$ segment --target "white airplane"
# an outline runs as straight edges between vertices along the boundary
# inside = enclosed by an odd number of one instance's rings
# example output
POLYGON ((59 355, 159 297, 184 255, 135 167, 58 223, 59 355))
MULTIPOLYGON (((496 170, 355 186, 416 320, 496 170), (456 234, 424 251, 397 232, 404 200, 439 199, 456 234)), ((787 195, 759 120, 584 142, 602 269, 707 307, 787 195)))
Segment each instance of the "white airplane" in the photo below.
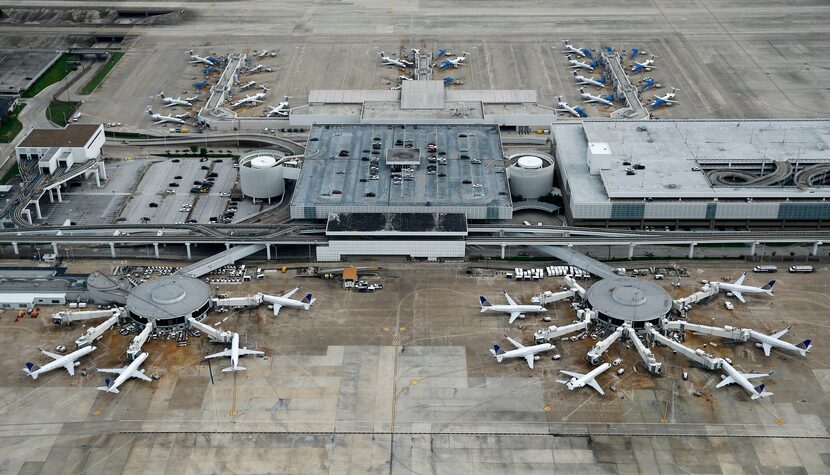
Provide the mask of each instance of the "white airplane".
POLYGON ((604 97, 598 96, 593 95, 584 91, 584 87, 581 87, 580 90, 581 96, 584 102, 591 103, 601 103, 608 106, 612 106, 614 105, 611 99, 614 95, 609 95, 604 97))
POLYGON ((190 55, 191 63, 201 63, 209 65, 216 65, 219 61, 214 58, 208 57, 204 57, 194 54, 192 50, 187 51, 190 55))
POLYGON ((578 48, 573 45, 567 38, 564 42, 564 48, 565 46, 564 52, 568 54, 576 54, 581 57, 585 57, 592 58, 592 54, 589 49, 585 48, 578 48))
POLYGON ((211 359, 221 357, 230 357, 232 366, 222 369, 222 372, 228 372, 243 371, 247 368, 238 365, 239 359, 240 356, 249 355, 261 355, 265 352, 253 350, 249 350, 245 347, 239 348, 239 334, 234 332, 232 337, 231 348, 225 350, 217 353, 206 356, 205 359, 211 359))
POLYGON ((651 109, 655 109, 663 105, 671 106, 678 101, 673 100, 676 95, 677 88, 673 87, 671 91, 663 96, 654 96, 654 99, 651 105, 651 109))
POLYGON ((244 105, 255 105, 261 101, 267 95, 263 92, 255 94, 251 96, 247 96, 244 98, 239 100, 232 104, 232 108, 236 108, 240 107, 244 105))
POLYGON ((509 323, 511 324, 524 312, 530 313, 545 312, 548 310, 540 305, 520 305, 512 299, 505 290, 504 295, 509 304, 505 305, 492 305, 484 296, 480 296, 480 312, 482 313, 490 311, 493 312, 506 313, 510 313, 509 323))
POLYGON ((192 107, 192 102, 198 99, 198 95, 193 97, 187 98, 182 99, 181 97, 174 98, 165 96, 162 91, 159 95, 163 100, 165 107, 169 107, 181 105, 182 106, 192 107))
POLYGON ((654 65, 655 61, 655 57, 653 54, 651 58, 641 63, 636 61, 634 66, 632 68, 632 75, 643 71, 650 71, 657 68, 654 65))
POLYGON ((555 108, 555 112, 566 112, 571 114, 575 117, 588 117, 587 113, 580 107, 572 107, 559 96, 557 98, 559 108, 555 108))
POLYGON ((103 369, 96 369, 100 373, 113 373, 119 375, 112 384, 108 377, 105 381, 105 386, 97 387, 96 390, 104 391, 108 393, 119 393, 118 387, 131 378, 138 378, 151 383, 152 379, 144 374, 144 369, 138 370, 139 366, 147 359, 150 353, 143 352, 127 366, 123 368, 103 369))
POLYGON ((190 113, 182 113, 184 114, 179 114, 172 117, 174 117, 178 119, 182 119, 182 120, 190 118, 190 113))
POLYGON ((579 373, 562 370, 560 372, 572 377, 567 381, 558 380, 556 381, 564 385, 570 390, 581 388, 587 385, 595 389, 599 394, 604 396, 604 392, 598 383, 595 378, 607 370, 611 367, 611 363, 603 363, 603 364, 586 374, 579 373))
POLYGON ((96 350, 95 346, 87 346, 66 355, 54 354, 40 348, 40 352, 54 360, 41 367, 28 361, 23 371, 35 380, 40 375, 61 367, 65 368, 68 372, 70 376, 74 376, 74 367, 81 365, 77 360, 86 355, 96 350))
POLYGON ((249 89, 253 88, 257 86, 257 82, 255 81, 249 81, 249 82, 240 86, 239 89, 241 91, 245 91, 249 89))
POLYGON ((246 74, 255 74, 261 72, 272 72, 272 68, 268 68, 261 64, 257 64, 256 66, 246 72, 246 74))
POLYGON ((299 290, 300 286, 298 286, 281 296, 263 295, 263 300, 264 300, 273 305, 273 311, 275 316, 278 316, 280 310, 283 306, 295 308, 302 308, 305 310, 309 310, 310 306, 316 302, 311 293, 309 293, 301 300, 290 299, 291 296, 299 290))
POLYGON ((784 335, 792 328, 788 327, 771 335, 766 335, 753 330, 749 330, 751 338, 757 340, 756 346, 762 348, 766 357, 770 356, 770 350, 774 347, 791 351, 798 352, 801 356, 805 357, 812 345, 811 340, 807 339, 796 345, 779 339, 784 335))
POLYGON ((284 96, 284 100, 279 103, 277 107, 269 107, 269 109, 266 113, 266 117, 273 117, 278 116, 285 117, 289 115, 289 101, 288 103, 289 96, 284 96))
POLYGON ((157 125, 169 122, 183 124, 187 123, 182 119, 177 117, 173 117, 159 114, 155 113, 150 109, 148 112, 154 122, 155 125, 157 125))
POLYGON ((269 50, 265 49, 257 55, 260 58, 266 57, 269 53, 269 50))
POLYGON ((533 369, 535 361, 541 358, 535 354, 556 348, 555 346, 549 343, 544 343, 531 346, 525 346, 510 337, 506 337, 515 347, 516 349, 500 353, 501 348, 499 345, 495 345, 490 351, 493 356, 499 363, 506 358, 515 358, 520 357, 525 358, 530 369, 533 369))
POLYGON ((749 381, 749 379, 759 378, 769 376, 773 373, 741 373, 733 367, 725 360, 721 358, 721 367, 726 371, 727 375, 721 382, 716 385, 716 389, 733 383, 737 383, 750 393, 752 400, 763 398, 773 395, 773 392, 764 392, 765 384, 761 384, 755 388, 749 381))
POLYGON ((758 287, 743 285, 743 283, 748 273, 744 272, 734 283, 729 283, 715 282, 718 286, 720 290, 724 290, 733 294, 737 299, 743 303, 747 303, 742 294, 765 294, 773 297, 773 292, 772 290, 776 282, 774 279, 770 281, 762 287, 758 287))
POLYGON ((440 65, 439 70, 443 70, 451 66, 457 69, 461 65, 465 64, 464 61, 466 60, 468 53, 466 52, 462 52, 462 56, 458 56, 453 59, 447 59, 440 65))
POLYGON ((586 62, 572 59, 568 58, 570 66, 569 67, 574 69, 583 68, 588 70, 593 71, 596 64, 595 62, 587 63, 586 62))
POLYGON ((605 83, 606 79, 604 75, 596 79, 579 75, 577 71, 573 71, 574 76, 579 85, 591 85, 601 88, 605 87, 605 83))
POLYGON ((386 53, 382 51, 378 53, 381 58, 381 60, 384 65, 395 66, 399 68, 406 69, 410 68, 413 65, 409 61, 401 59, 394 59, 384 54, 386 53))

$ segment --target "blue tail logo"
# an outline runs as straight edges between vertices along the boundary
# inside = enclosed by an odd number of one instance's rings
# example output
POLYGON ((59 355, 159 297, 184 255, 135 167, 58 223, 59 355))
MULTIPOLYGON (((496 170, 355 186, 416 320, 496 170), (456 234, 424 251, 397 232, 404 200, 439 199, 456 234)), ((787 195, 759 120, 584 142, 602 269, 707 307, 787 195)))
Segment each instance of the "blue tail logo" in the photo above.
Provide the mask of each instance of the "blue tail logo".
POLYGON ((480 305, 483 307, 487 307, 491 306, 491 305, 487 299, 483 296, 480 296, 480 305))
POLYGON ((111 380, 108 378, 106 378, 105 381, 105 386, 108 388, 110 386, 111 380))
POLYGON ((810 348, 811 346, 811 340, 809 339, 807 339, 805 340, 797 345, 795 345, 799 348, 806 350, 810 348))
POLYGON ((759 394, 763 393, 765 386, 765 384, 761 384, 753 389, 759 394))
POLYGON ((312 300, 312 295, 310 292, 301 302, 305 304, 310 304, 312 300))
POLYGON ((772 290, 775 284, 776 284, 776 280, 772 280, 762 287, 762 290, 772 290))

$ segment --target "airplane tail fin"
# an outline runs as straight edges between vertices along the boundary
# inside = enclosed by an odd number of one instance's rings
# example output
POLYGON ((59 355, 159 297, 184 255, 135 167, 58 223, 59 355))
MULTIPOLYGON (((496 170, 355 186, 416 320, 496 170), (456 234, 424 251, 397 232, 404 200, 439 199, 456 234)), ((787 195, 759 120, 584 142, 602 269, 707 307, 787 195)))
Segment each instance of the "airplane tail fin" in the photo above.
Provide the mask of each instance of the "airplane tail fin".
POLYGON ((485 312, 487 307, 491 307, 492 305, 484 296, 480 296, 480 302, 481 312, 485 312))
POLYGON ((490 350, 491 353, 496 359, 499 364, 503 359, 503 355, 499 353, 501 349, 502 348, 498 345, 494 345, 493 349, 490 350))
POLYGON ((37 379, 37 374, 32 374, 39 369, 41 367, 37 365, 27 361, 26 366, 23 370, 26 374, 32 376, 33 379, 37 379))
POLYGON ((306 304, 310 305, 313 301, 314 300, 311 293, 310 293, 301 301, 304 304, 306 304))
POLYGON ((802 356, 806 356, 806 354, 810 349, 812 345, 811 339, 807 339, 802 342, 796 345, 797 348, 799 348, 799 352, 802 356))
POLYGON ((776 283, 776 280, 772 280, 762 287, 762 290, 772 291, 773 288, 776 283))
POLYGON ((755 400, 758 399, 768 397, 774 394, 771 392, 764 392, 765 384, 760 384, 760 385, 754 388, 755 392, 756 393, 752 395, 751 399, 755 400))

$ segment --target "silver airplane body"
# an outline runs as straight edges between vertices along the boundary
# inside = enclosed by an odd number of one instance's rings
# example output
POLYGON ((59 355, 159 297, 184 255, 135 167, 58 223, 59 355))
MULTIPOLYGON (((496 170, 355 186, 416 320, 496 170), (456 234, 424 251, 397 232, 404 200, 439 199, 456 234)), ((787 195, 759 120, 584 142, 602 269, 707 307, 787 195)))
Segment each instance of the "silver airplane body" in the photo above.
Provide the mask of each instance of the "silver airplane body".
POLYGON ((111 385, 109 379, 107 379, 104 386, 98 387, 96 389, 110 393, 119 393, 119 387, 130 378, 137 378, 151 383, 152 379, 144 374, 144 369, 138 369, 147 358, 150 353, 143 352, 127 366, 123 368, 103 369, 96 369, 100 373, 111 373, 119 375, 111 385))
POLYGON ((741 373, 725 360, 721 359, 721 367, 728 374, 721 382, 716 385, 716 388, 720 388, 730 384, 736 383, 745 389, 751 395, 751 399, 754 400, 771 396, 774 393, 764 391, 765 384, 761 384, 755 388, 748 380, 769 376, 773 373, 741 373))
POLYGON ((747 303, 743 295, 744 294, 764 294, 769 296, 773 296, 773 288, 776 282, 774 279, 770 281, 762 287, 758 287, 743 285, 743 283, 748 273, 744 272, 734 283, 715 282, 720 290, 731 292, 737 299, 743 303, 747 303))
POLYGON ((269 107, 269 109, 266 113, 266 117, 278 117, 276 116, 284 117, 288 116, 290 111, 289 102, 288 103, 289 96, 284 96, 284 100, 275 107, 269 107))
POLYGON ((592 78, 583 76, 578 74, 577 71, 573 71, 574 78, 578 83, 580 85, 591 85, 597 87, 601 89, 605 87, 604 78, 605 77, 601 77, 597 79, 592 78))
POLYGON ((310 306, 316 302, 311 293, 307 294, 302 300, 296 300, 289 298, 300 289, 299 285, 291 290, 280 296, 275 296, 263 294, 262 299, 273 305, 273 311, 275 316, 279 315, 280 310, 283 306, 294 308, 301 308, 305 310, 309 310, 310 306))
POLYGON ((611 363, 603 363, 603 364, 586 374, 579 373, 561 370, 560 372, 572 377, 567 381, 557 380, 557 382, 565 385, 567 389, 572 391, 575 389, 589 386, 596 390, 599 394, 604 396, 604 392, 598 383, 595 378, 607 370, 611 367, 611 363))
POLYGON ((598 96, 593 95, 584 91, 584 88, 580 88, 581 96, 584 102, 591 103, 600 103, 609 106, 614 106, 613 102, 605 98, 598 96))
POLYGON ((530 369, 534 368, 534 362, 540 358, 536 354, 556 348, 551 343, 545 343, 529 346, 525 346, 510 337, 506 337, 516 349, 500 353, 501 348, 499 345, 495 345, 490 351, 494 358, 500 363, 506 358, 525 358, 530 369))
POLYGON ((385 55, 385 52, 381 51, 379 53, 381 60, 384 65, 394 66, 403 69, 407 69, 413 66, 411 62, 401 59, 395 59, 385 55))
POLYGON ((545 312, 548 310, 539 305, 523 305, 519 304, 511 298, 507 292, 503 292, 508 304, 506 305, 492 305, 484 296, 480 296, 480 313, 489 312, 507 313, 510 314, 509 323, 511 324, 523 313, 532 313, 545 312))
POLYGON ((233 103, 231 107, 235 109, 236 108, 246 105, 255 105, 262 101, 262 100, 267 95, 263 92, 262 92, 249 96, 248 96, 233 103))
POLYGON ((239 365, 239 357, 246 355, 263 355, 265 352, 253 350, 249 350, 245 347, 239 348, 239 333, 233 333, 231 344, 231 348, 225 350, 217 353, 206 356, 205 359, 210 359, 222 357, 231 357, 231 366, 227 368, 222 369, 222 372, 233 372, 246 370, 246 368, 239 365))
POLYGON ((66 355, 55 354, 42 349, 40 349, 40 352, 54 360, 41 366, 28 362, 23 370, 25 373, 35 379, 40 375, 61 367, 66 369, 70 376, 74 376, 74 367, 81 365, 77 360, 86 355, 96 350, 95 346, 87 346, 66 355))
POLYGON ((773 347, 793 352, 798 352, 803 358, 812 346, 812 340, 807 339, 798 344, 793 344, 779 339, 790 331, 791 327, 788 327, 771 335, 766 335, 753 330, 749 330, 750 337, 758 342, 756 346, 762 348, 766 357, 770 356, 770 352, 773 347))
POLYGON ((564 40, 564 53, 569 54, 576 54, 581 57, 588 57, 588 55, 585 51, 585 48, 578 48, 573 45, 569 40, 564 40))
POLYGON ((174 123, 183 124, 187 123, 183 119, 176 117, 168 116, 160 114, 155 113, 150 109, 148 112, 154 122, 155 125, 171 122, 174 123))

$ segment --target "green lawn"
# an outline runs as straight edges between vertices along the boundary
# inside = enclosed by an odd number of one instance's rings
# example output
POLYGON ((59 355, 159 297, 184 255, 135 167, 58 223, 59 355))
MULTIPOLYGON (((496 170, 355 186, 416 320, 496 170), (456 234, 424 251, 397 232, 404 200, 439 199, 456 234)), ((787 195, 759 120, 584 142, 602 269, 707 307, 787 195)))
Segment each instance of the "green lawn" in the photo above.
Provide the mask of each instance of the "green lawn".
POLYGON ((74 102, 52 101, 46 111, 47 118, 52 122, 59 126, 64 127, 71 119, 77 108, 80 103, 74 102))
POLYGON ((3 121, 0 125, 0 142, 7 143, 11 142, 22 129, 23 127, 22 123, 17 118, 19 113, 26 104, 18 104, 15 108, 3 121))
POLYGON ((44 89, 49 86, 60 81, 66 77, 73 68, 67 63, 74 58, 67 54, 64 54, 28 89, 22 94, 22 97, 27 98, 34 97, 44 89))
POLYGON ((19 168, 16 162, 0 179, 0 185, 5 185, 19 172, 19 168))
POLYGON ((95 90, 123 56, 124 52, 116 52, 111 54, 108 60, 84 86, 79 89, 79 94, 83 95, 87 95, 91 93, 95 90))

